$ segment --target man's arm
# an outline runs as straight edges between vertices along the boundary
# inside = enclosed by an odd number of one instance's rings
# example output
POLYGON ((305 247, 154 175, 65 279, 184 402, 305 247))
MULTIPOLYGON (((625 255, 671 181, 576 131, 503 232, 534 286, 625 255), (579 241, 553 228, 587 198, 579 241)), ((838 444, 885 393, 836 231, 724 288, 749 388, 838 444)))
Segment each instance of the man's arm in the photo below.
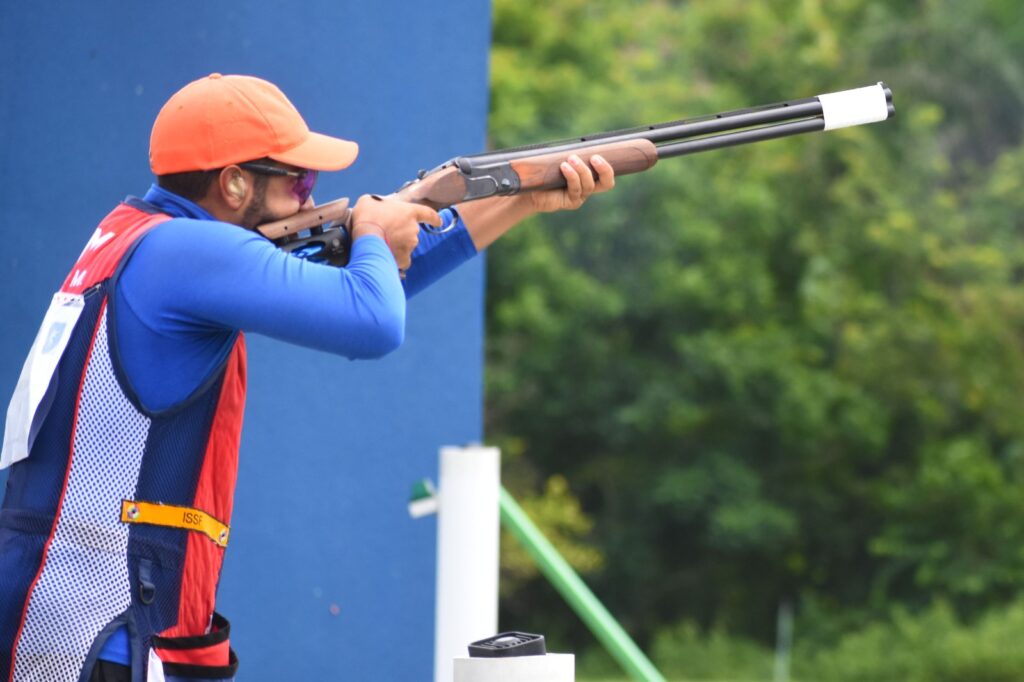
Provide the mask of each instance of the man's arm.
POLYGON ((568 185, 563 189, 544 191, 497 197, 459 204, 457 208, 477 249, 483 250, 492 244, 523 220, 537 213, 578 209, 592 194, 611 190, 614 186, 614 170, 604 158, 598 155, 592 157, 591 161, 598 176, 596 180, 585 162, 577 155, 571 155, 568 162, 561 164, 561 171, 568 185))
POLYGON ((355 239, 350 266, 343 269, 310 263, 290 256, 252 232, 219 222, 179 219, 158 226, 144 238, 119 276, 113 302, 120 357, 132 384, 146 408, 157 410, 172 406, 186 397, 218 367, 238 330, 253 332, 352 358, 376 358, 396 349, 404 339, 405 299, 393 257, 383 239, 368 235, 355 239))

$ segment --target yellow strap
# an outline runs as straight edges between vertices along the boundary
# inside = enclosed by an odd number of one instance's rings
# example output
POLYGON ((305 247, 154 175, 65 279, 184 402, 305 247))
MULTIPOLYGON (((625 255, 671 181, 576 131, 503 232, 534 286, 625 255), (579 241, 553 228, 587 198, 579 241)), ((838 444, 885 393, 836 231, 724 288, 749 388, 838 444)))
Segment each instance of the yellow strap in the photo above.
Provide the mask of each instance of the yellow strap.
POLYGON ((222 548, 228 545, 229 527, 203 511, 188 507, 128 500, 122 500, 121 521, 125 523, 139 523, 197 531, 205 535, 222 548))

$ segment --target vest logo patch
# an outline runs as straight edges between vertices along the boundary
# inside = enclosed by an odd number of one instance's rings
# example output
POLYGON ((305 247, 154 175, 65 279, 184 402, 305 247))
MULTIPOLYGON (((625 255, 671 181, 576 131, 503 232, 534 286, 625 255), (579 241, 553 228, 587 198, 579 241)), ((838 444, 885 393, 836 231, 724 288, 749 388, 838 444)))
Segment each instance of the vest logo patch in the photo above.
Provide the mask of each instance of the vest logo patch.
POLYGON ((50 352, 60 344, 67 325, 63 322, 54 322, 48 331, 47 337, 42 348, 42 353, 46 354, 50 352))
POLYGON ((115 232, 103 233, 101 228, 98 227, 90 238, 84 248, 82 256, 90 251, 100 248, 104 244, 115 236, 115 232))

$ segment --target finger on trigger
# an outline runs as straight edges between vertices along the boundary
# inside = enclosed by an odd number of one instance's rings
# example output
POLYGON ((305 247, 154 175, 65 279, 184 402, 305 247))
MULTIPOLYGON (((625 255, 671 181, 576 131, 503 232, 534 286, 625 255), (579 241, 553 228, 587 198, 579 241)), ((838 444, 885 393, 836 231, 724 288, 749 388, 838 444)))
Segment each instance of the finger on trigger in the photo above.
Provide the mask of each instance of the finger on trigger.
POLYGON ((420 223, 426 223, 439 228, 442 224, 442 220, 438 212, 427 206, 418 206, 416 212, 416 221, 420 223))

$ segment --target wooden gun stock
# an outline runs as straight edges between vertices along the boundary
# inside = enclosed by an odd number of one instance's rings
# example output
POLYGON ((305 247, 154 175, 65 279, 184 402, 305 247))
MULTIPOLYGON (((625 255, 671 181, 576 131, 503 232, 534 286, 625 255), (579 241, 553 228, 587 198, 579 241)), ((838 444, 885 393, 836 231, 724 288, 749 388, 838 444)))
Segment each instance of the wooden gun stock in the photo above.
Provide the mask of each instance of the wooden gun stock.
POLYGON ((600 155, 612 166, 618 176, 646 171, 655 165, 658 160, 657 147, 647 139, 637 139, 616 143, 595 145, 572 152, 556 152, 514 160, 508 162, 514 172, 519 176, 521 184, 520 191, 534 191, 561 188, 565 187, 566 183, 560 169, 560 164, 572 154, 578 155, 591 169, 596 180, 597 176, 589 160, 595 155, 600 155))
POLYGON ((258 226, 256 230, 264 237, 275 242, 282 241, 286 242, 290 239, 298 237, 302 232, 320 226, 325 226, 333 224, 348 225, 351 215, 348 198, 342 198, 313 208, 300 211, 291 217, 258 226))

